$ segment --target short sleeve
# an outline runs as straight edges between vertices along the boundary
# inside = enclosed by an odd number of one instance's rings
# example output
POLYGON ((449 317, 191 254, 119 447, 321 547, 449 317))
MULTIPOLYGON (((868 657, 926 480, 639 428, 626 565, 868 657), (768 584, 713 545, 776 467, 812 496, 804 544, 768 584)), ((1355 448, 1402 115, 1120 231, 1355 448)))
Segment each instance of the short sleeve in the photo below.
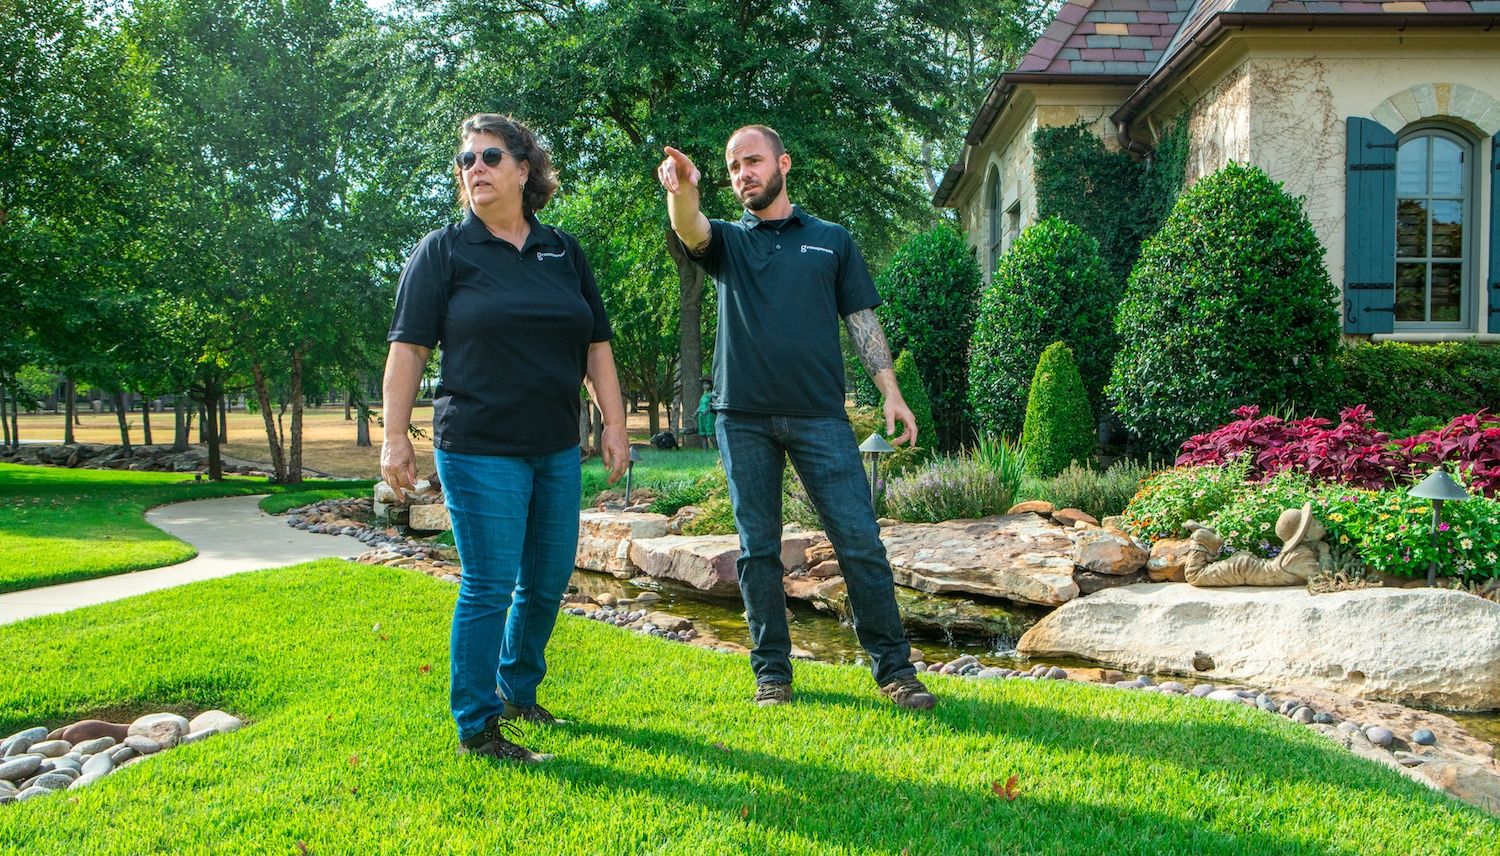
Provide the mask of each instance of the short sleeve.
POLYGON ((578 259, 578 269, 581 293, 593 313, 593 326, 590 339, 591 343, 607 342, 612 340, 612 328, 587 257, 578 241, 572 235, 559 231, 563 235, 578 259))
POLYGON ((398 283, 394 316, 388 334, 388 341, 410 343, 433 349, 439 343, 453 272, 444 229, 440 229, 426 235, 419 243, 404 267, 398 283))
POLYGON ((839 316, 844 317, 861 310, 875 307, 882 302, 861 253, 851 237, 845 233, 845 253, 841 255, 836 290, 839 316))
POLYGON ((724 232, 727 224, 722 220, 709 219, 710 236, 708 245, 701 254, 696 254, 689 250, 676 234, 672 231, 672 239, 678 242, 687 256, 702 267, 708 274, 712 276, 717 274, 723 258, 725 237, 724 232))

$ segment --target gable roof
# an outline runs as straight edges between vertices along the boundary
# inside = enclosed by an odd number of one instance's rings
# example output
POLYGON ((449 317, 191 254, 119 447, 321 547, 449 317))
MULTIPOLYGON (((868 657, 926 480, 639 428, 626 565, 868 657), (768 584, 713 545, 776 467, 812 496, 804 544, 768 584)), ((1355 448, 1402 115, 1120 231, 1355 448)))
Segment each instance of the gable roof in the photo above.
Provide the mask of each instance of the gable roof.
POLYGON ((1302 27, 1326 26, 1407 28, 1429 26, 1500 25, 1500 0, 1068 0, 1014 71, 1001 74, 992 85, 965 136, 965 150, 960 160, 950 165, 933 197, 934 206, 944 207, 963 174, 969 150, 987 136, 1016 86, 1027 83, 1133 85, 1134 91, 1111 117, 1118 123, 1128 122, 1153 94, 1233 26, 1302 27))

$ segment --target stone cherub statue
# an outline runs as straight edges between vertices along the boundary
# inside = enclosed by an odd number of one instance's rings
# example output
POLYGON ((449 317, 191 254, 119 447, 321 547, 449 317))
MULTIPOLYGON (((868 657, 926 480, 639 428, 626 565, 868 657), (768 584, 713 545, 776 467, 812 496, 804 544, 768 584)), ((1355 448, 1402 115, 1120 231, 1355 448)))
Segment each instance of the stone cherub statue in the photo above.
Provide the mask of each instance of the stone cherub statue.
POLYGON ((1192 521, 1184 525, 1192 532, 1185 572, 1186 581, 1192 585, 1206 587, 1245 586, 1280 586, 1305 585, 1310 578, 1331 565, 1331 552, 1325 541, 1326 529, 1312 514, 1311 502, 1298 509, 1287 509, 1278 517, 1274 532, 1285 542, 1282 551, 1273 558, 1265 559, 1246 552, 1237 553, 1221 561, 1214 561, 1223 547, 1223 539, 1211 529, 1192 521))

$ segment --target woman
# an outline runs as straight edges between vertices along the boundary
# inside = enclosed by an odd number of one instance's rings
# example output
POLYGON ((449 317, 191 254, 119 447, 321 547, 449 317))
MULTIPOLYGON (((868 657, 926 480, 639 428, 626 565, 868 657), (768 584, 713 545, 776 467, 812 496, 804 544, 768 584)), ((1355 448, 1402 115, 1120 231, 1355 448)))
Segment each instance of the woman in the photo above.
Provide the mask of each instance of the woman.
POLYGON ((451 708, 459 733, 460 751, 531 763, 547 759, 507 739, 521 733, 515 722, 558 723, 535 697, 546 670, 544 653, 576 556, 581 486, 578 426, 581 381, 604 415, 603 454, 611 483, 623 473, 628 457, 624 412, 610 345, 611 331, 591 270, 575 238, 539 222, 535 216, 557 189, 548 154, 524 125, 506 116, 479 113, 462 122, 455 172, 465 218, 427 235, 416 247, 400 277, 384 382, 383 476, 397 492, 412 489, 417 475, 408 431, 411 408, 432 347, 442 348, 442 369, 433 407, 436 462, 463 570, 451 631, 451 708))

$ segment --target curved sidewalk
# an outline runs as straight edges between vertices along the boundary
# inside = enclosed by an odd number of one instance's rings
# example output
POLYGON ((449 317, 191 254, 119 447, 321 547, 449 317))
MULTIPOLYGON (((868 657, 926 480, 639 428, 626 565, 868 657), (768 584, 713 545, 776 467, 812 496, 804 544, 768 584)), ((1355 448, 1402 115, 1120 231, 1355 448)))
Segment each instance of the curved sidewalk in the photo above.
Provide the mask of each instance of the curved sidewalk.
POLYGON ((159 568, 9 593, 0 596, 0 624, 107 602, 178 585, 266 568, 278 567, 321 558, 356 556, 368 548, 352 536, 332 536, 296 530, 286 525, 284 517, 273 517, 258 510, 259 495, 183 502, 156 508, 146 512, 147 522, 192 545, 200 555, 185 562, 159 568))

